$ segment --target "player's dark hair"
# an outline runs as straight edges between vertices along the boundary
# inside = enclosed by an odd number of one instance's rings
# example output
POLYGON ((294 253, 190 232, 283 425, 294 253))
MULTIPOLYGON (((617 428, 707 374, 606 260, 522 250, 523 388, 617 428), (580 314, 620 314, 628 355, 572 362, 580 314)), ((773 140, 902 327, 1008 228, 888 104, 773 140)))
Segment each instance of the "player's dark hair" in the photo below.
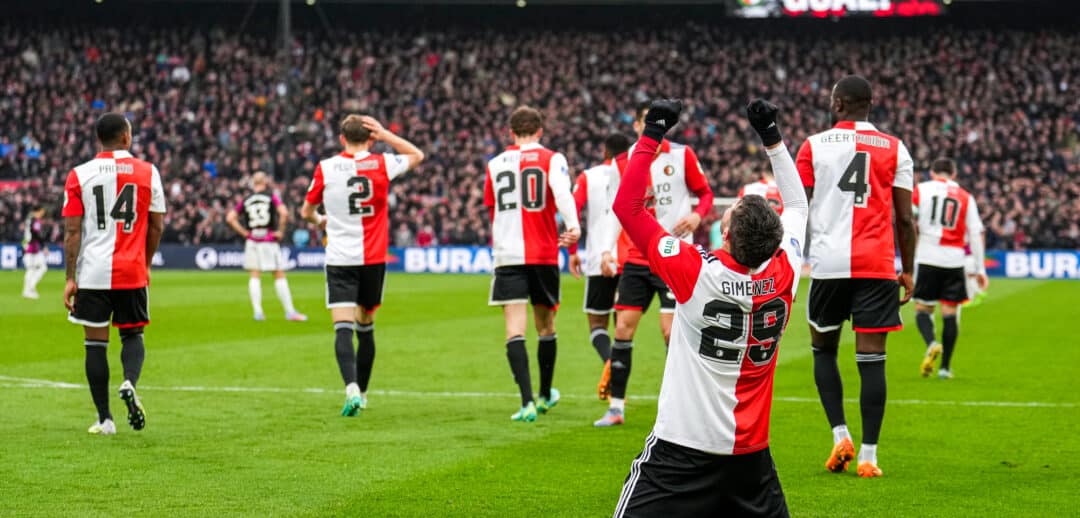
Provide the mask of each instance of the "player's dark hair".
POLYGON ((350 114, 344 118, 340 124, 340 132, 347 142, 351 144, 362 144, 367 142, 371 137, 370 131, 364 126, 360 115, 354 114, 350 114))
POLYGON ((751 268, 758 267, 776 253, 783 237, 783 227, 780 218, 764 197, 756 195, 746 195, 733 209, 729 231, 733 257, 738 263, 751 268))
POLYGON ((938 174, 950 175, 951 176, 956 174, 956 165, 953 160, 946 158, 937 158, 932 163, 931 168, 931 172, 938 174))
POLYGON ((857 113, 869 110, 870 105, 872 101, 872 88, 870 82, 861 76, 855 75, 850 75, 841 79, 836 83, 835 90, 836 97, 842 100, 848 113, 857 113))
POLYGON ((604 142, 605 153, 611 157, 615 157, 627 151, 631 144, 629 138, 622 134, 616 133, 608 136, 604 142))
POLYGON ((639 103, 636 107, 634 119, 636 121, 643 121, 649 109, 650 105, 650 101, 646 101, 639 103))
POLYGON ((534 135, 542 129, 544 121, 543 116, 540 111, 528 106, 520 106, 513 111, 510 118, 510 127, 513 134, 520 137, 524 137, 534 135))
POLYGON ((95 130, 97 138, 102 145, 111 145, 118 144, 123 136, 129 129, 128 123, 126 119, 122 114, 114 112, 109 112, 101 116, 97 121, 95 125, 95 130))

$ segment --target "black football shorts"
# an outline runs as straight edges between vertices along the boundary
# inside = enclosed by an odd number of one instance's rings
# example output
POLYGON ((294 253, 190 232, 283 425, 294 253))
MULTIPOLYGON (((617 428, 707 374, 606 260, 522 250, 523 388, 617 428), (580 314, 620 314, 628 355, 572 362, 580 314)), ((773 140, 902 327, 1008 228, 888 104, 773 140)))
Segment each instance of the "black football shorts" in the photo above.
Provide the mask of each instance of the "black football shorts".
POLYGON ((554 265, 509 265, 495 268, 490 291, 489 305, 498 306, 510 304, 530 302, 534 305, 542 305, 556 310, 560 301, 560 275, 559 268, 554 265))
POLYGON ((853 330, 862 333, 876 333, 897 331, 903 328, 900 316, 899 283, 893 279, 843 279, 812 279, 808 299, 807 311, 809 324, 819 332, 827 332, 840 329, 844 321, 851 319, 853 330))
POLYGON ((614 513, 614 517, 701 517, 724 516, 785 517, 789 516, 785 498, 768 448, 753 453, 737 455, 714 455, 668 442, 650 435, 644 450, 633 462, 614 513))
POLYGON ((601 276, 590 276, 586 277, 586 281, 584 303, 584 312, 589 314, 602 315, 609 315, 614 309, 614 303, 620 276, 608 277, 601 276))
POLYGON ((960 305, 968 301, 966 273, 964 267, 946 268, 924 264, 917 264, 915 272, 915 286, 913 298, 916 302, 927 305, 935 305, 939 302, 948 305, 960 305))
POLYGON ((374 311, 382 304, 383 292, 385 283, 386 265, 382 264, 355 266, 343 266, 325 265, 326 283, 327 308, 344 307, 363 307, 368 311, 374 311))
POLYGON ((93 327, 107 327, 111 322, 113 326, 121 329, 142 327, 148 325, 150 321, 148 306, 148 288, 110 290, 77 289, 74 311, 69 314, 69 321, 76 324, 93 327))
POLYGON ((648 266, 627 263, 624 267, 619 279, 614 308, 618 310, 632 310, 647 311, 654 296, 658 296, 660 301, 661 313, 674 313, 676 305, 676 298, 660 277, 651 272, 648 266))

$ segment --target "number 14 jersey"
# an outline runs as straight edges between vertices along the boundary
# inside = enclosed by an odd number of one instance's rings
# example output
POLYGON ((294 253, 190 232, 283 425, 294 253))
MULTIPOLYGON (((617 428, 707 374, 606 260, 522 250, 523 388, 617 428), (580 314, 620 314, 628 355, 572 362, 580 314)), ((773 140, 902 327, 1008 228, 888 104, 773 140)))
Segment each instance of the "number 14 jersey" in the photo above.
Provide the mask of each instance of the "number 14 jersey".
POLYGON ((810 136, 799 149, 796 165, 804 186, 813 188, 809 217, 811 278, 820 279, 845 278, 865 278, 896 279, 893 222, 893 187, 913 190, 913 163, 909 152, 899 139, 881 132, 868 122, 842 121, 829 130, 810 136))
POLYGON ((82 216, 81 245, 77 262, 77 284, 79 288, 100 290, 144 288, 148 285, 146 247, 149 213, 164 213, 166 209, 163 187, 159 172, 151 163, 135 158, 127 150, 98 153, 94 159, 75 167, 67 177, 62 215, 66 217, 82 216))
POLYGON ((343 152, 338 155, 321 161, 316 168, 305 200, 312 205, 323 204, 327 220, 326 231, 327 237, 326 264, 334 266, 352 266, 382 264, 386 262, 389 237, 389 222, 387 205, 390 181, 408 171, 408 158, 402 155, 361 153, 355 155, 343 152))

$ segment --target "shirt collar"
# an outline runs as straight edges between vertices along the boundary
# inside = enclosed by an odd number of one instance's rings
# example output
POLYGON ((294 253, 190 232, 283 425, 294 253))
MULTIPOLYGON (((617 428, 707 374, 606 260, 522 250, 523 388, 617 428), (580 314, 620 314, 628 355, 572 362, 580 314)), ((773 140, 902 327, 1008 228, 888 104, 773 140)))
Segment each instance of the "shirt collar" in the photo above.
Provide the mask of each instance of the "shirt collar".
POLYGON ((129 151, 121 150, 117 150, 115 151, 104 151, 97 154, 95 158, 100 159, 114 159, 133 158, 129 151))
POLYGON ((877 131, 876 127, 867 121, 841 121, 834 124, 834 129, 856 130, 871 131, 877 131))

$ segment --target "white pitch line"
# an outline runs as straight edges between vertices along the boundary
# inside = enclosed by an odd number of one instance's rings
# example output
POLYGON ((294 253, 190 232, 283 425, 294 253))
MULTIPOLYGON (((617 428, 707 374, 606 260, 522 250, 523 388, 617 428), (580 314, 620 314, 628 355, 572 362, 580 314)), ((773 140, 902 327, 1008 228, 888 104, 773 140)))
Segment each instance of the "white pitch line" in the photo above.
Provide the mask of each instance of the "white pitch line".
MULTIPOLYGON (((260 387, 226 386, 163 386, 143 385, 138 389, 149 391, 227 393, 288 393, 339 394, 341 389, 311 388, 260 387)), ((1078 404, 1069 402, 1011 401, 975 401, 941 400, 900 399, 887 401, 893 405, 918 405, 1019 408, 1076 408, 1078 404)), ((408 397, 463 398, 508 398, 520 396, 512 392, 426 391, 387 390, 370 390, 371 395, 408 397)), ((40 379, 15 377, 0 375, 0 388, 86 389, 86 385, 40 379)), ((792 403, 818 403, 820 399, 805 397, 791 397, 775 396, 773 401, 792 403)), ((583 400, 596 398, 594 395, 562 394, 562 398, 583 400)), ((632 395, 629 399, 652 401, 657 401, 658 395, 632 395)), ((850 403, 857 403, 859 399, 849 398, 844 401, 850 403)))

